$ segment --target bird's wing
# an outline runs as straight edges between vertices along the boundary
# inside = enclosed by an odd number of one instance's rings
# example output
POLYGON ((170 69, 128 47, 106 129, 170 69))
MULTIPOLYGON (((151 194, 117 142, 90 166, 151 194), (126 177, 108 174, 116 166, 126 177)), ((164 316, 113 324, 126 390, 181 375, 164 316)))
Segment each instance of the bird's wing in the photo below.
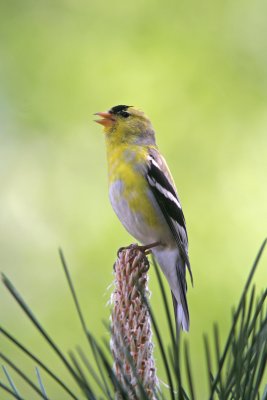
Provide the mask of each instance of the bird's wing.
MULTIPOLYGON (((157 150, 153 148, 149 152, 147 161, 148 165, 147 173, 146 177, 149 185, 162 212, 176 242, 180 252, 181 256, 185 263, 189 271, 192 283, 193 283, 193 280, 190 263, 188 255, 188 240, 185 219, 174 183, 171 174, 163 157, 159 154, 157 150)), ((176 271, 180 273, 182 271, 176 271)))

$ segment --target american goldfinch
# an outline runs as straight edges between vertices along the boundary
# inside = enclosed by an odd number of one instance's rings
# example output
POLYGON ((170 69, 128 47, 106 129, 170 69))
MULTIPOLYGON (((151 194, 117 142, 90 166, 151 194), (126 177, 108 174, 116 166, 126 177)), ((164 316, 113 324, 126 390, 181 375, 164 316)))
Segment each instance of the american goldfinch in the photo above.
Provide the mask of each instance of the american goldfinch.
POLYGON ((151 250, 167 279, 171 289, 177 327, 189 331, 189 314, 186 296, 187 287, 186 280, 186 266, 192 279, 191 269, 188 254, 188 240, 184 215, 174 182, 165 160, 158 150, 155 139, 155 133, 149 118, 141 111, 131 106, 123 105, 113 106, 108 112, 99 112, 95 114, 102 118, 95 121, 104 126, 107 152, 109 186, 109 195, 112 206, 119 219, 128 232, 136 239, 151 250))

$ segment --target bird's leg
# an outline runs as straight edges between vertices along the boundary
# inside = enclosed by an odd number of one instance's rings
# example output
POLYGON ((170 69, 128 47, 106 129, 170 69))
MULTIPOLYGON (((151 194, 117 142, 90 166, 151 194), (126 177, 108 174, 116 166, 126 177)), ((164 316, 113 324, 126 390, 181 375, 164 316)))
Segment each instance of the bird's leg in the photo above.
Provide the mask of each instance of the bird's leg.
POLYGON ((133 248, 135 248, 145 253, 146 255, 151 253, 151 249, 158 246, 159 246, 163 244, 159 241, 144 245, 139 245, 136 243, 130 245, 125 247, 120 247, 117 252, 117 255, 118 257, 121 251, 133 248))
MULTIPOLYGON (((151 253, 151 249, 157 246, 159 246, 163 244, 159 241, 145 245, 139 245, 136 243, 130 245, 126 247, 122 247, 118 249, 117 253, 117 257, 119 257, 121 252, 124 250, 128 250, 133 249, 140 250, 138 251, 142 252, 145 257, 151 253)), ((136 256, 136 254, 134 254, 126 261, 131 263, 136 256)), ((149 264, 147 258, 145 258, 147 265, 147 269, 149 268, 149 264)), ((114 263, 113 268, 115 272, 115 269, 116 263, 114 263)))
POLYGON ((151 249, 158 246, 162 245, 163 244, 159 241, 155 242, 145 245, 139 246, 138 245, 138 249, 142 251, 147 255, 151 253, 151 249))
POLYGON ((147 267, 149 268, 149 263, 146 257, 147 256, 151 253, 151 249, 157 246, 161 245, 163 244, 159 241, 144 245, 136 245, 138 244, 133 245, 133 247, 142 252, 145 257, 145 259, 147 263, 147 267))

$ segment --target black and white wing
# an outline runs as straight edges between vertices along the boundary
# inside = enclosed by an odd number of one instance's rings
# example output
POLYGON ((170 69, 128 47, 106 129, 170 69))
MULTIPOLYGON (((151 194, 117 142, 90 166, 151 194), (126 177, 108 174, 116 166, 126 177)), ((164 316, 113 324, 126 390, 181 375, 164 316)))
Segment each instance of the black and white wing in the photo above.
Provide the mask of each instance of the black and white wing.
POLYGON ((176 242, 180 252, 180 254, 186 265, 189 271, 192 283, 193 280, 190 263, 188 255, 188 239, 185 220, 184 216, 178 196, 170 173, 164 159, 160 156, 157 151, 153 149, 148 156, 148 163, 147 180, 158 204, 162 212, 176 242))
POLYGON ((174 310, 178 330, 181 324, 185 330, 189 330, 189 314, 186 296, 187 286, 185 272, 185 265, 188 269, 190 274, 192 284, 193 284, 193 280, 190 263, 188 255, 188 237, 187 235, 185 219, 172 177, 165 161, 159 154, 156 149, 151 149, 148 158, 148 168, 146 177, 151 190, 159 206, 168 225, 176 243, 182 260, 175 266, 176 270, 180 301, 178 300, 172 291, 174 310))

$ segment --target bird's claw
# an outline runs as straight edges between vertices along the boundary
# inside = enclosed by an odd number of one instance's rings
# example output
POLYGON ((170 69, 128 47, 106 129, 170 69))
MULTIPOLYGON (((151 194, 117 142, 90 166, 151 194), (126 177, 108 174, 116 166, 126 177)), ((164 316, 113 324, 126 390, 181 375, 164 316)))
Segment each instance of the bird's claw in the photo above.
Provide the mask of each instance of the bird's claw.
POLYGON ((117 252, 117 257, 119 257, 120 253, 125 250, 136 248, 137 248, 141 247, 136 243, 132 244, 128 245, 130 246, 120 247, 117 252))
POLYGON ((124 247, 120 247, 117 252, 117 258, 123 250, 132 249, 136 249, 142 252, 147 256, 148 255, 152 253, 151 249, 160 245, 161 245, 161 242, 157 241, 159 242, 155 242, 145 245, 139 245, 136 243, 131 244, 128 246, 124 247))

